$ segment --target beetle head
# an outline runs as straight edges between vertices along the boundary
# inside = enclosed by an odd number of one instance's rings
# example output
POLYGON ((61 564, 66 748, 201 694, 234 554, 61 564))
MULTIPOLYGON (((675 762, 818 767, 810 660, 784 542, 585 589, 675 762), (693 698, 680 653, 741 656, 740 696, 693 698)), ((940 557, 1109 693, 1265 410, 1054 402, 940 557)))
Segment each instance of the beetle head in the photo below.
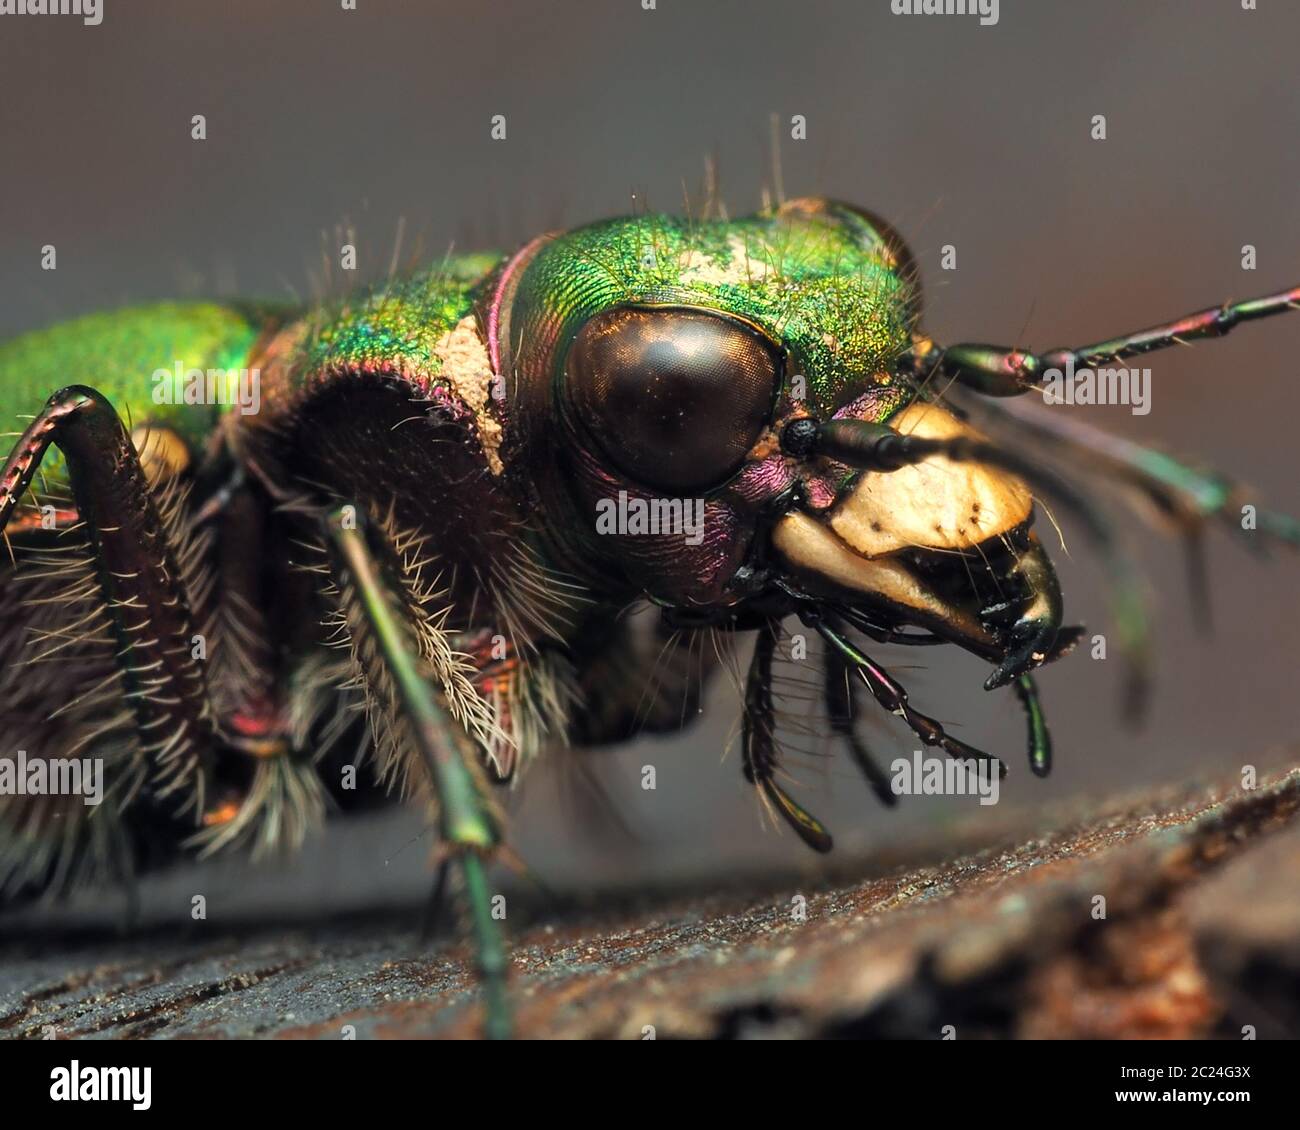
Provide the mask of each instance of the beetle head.
MULTIPOLYGON (((1005 530, 1028 516, 1028 494, 996 470, 947 467, 946 489, 935 488, 934 472, 909 468, 893 489, 832 460, 804 457, 781 443, 791 423, 804 419, 886 420, 908 411, 916 391, 897 368, 912 341, 920 299, 911 258, 893 230, 867 213, 822 200, 798 200, 773 213, 729 222, 691 223, 660 216, 614 221, 539 240, 509 264, 497 281, 490 323, 495 348, 512 393, 505 433, 506 463, 548 518, 542 525, 562 562, 587 578, 607 578, 675 608, 716 615, 742 606, 774 578, 868 591, 880 578, 866 565, 877 556, 925 547, 947 550, 1005 530), (861 584, 851 580, 854 560, 861 563, 861 584)), ((929 426, 963 426, 936 407, 929 426)))

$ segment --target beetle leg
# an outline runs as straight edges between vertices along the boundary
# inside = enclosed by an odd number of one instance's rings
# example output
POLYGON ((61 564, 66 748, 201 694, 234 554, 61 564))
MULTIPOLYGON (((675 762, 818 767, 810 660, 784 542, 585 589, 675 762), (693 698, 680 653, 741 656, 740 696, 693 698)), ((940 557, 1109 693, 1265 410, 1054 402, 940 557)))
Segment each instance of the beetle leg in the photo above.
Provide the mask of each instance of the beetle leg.
POLYGON ((506 954, 492 908, 485 866, 500 844, 499 820, 486 800, 486 785, 474 740, 449 712, 401 611, 404 606, 370 540, 370 527, 360 507, 351 505, 338 509, 326 520, 326 531, 353 648, 370 689, 418 753, 431 793, 437 803, 443 852, 459 867, 475 939, 477 962, 485 997, 487 1034, 493 1038, 509 1037, 510 1021, 506 990, 506 954))
POLYGON ((832 837, 823 825, 788 795, 775 780, 778 758, 775 734, 775 715, 772 691, 772 662, 780 628, 778 620, 769 620, 759 629, 754 653, 747 677, 742 737, 742 755, 745 778, 759 787, 765 799, 776 807, 782 816, 806 844, 821 853, 829 852, 833 845, 832 837))
POLYGON ((934 719, 915 710, 909 703, 907 691, 886 671, 826 623, 820 614, 803 609, 800 613, 803 622, 818 632, 832 649, 839 652, 882 707, 902 718, 926 746, 938 746, 957 760, 972 759, 990 762, 997 765, 1000 776, 1005 776, 1006 766, 1000 759, 977 749, 946 733, 942 725, 934 719))
POLYGON ((128 690, 126 694, 142 744, 159 771, 155 792, 161 798, 179 790, 199 815, 218 739, 204 670, 193 654, 194 620, 182 580, 183 574, 137 452, 114 407, 95 389, 73 385, 56 392, 19 438, 0 474, 0 531, 4 530, 52 442, 63 451, 77 512, 86 527, 128 690))
POLYGON ((849 677, 849 667, 840 651, 832 647, 826 647, 823 654, 823 667, 825 699, 832 732, 844 739, 853 758, 881 803, 891 807, 896 806, 898 798, 891 788, 888 774, 878 766, 856 731, 855 724, 858 707, 858 683, 849 677))

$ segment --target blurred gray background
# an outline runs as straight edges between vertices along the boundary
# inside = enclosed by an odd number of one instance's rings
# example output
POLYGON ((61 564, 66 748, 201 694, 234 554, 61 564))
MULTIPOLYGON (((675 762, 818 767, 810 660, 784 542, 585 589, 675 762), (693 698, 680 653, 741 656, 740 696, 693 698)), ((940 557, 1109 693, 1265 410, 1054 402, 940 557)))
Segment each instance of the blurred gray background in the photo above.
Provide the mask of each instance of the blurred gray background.
MULTIPOLYGON (((366 274, 384 272, 402 219, 405 251, 511 247, 534 233, 648 206, 679 211, 685 185, 698 200, 706 155, 714 155, 732 214, 754 209, 770 176, 769 114, 782 115, 785 194, 829 193, 892 218, 919 256, 935 336, 1050 347, 1096 340, 1224 300, 1269 292, 1300 281, 1300 92, 1295 59, 1300 7, 1264 0, 1253 13, 1234 0, 1003 1, 996 27, 969 17, 893 16, 888 0, 662 0, 649 12, 636 0, 422 2, 310 0, 106 1, 102 26, 46 17, 0 18, 0 334, 7 335, 103 307, 175 296, 310 296, 326 233, 355 224, 366 274), (39 270, 40 245, 58 246, 58 271, 39 270), (807 141, 788 141, 790 115, 806 115, 807 141), (208 140, 190 141, 190 117, 207 115, 208 140), (489 139, 491 115, 507 115, 508 140, 489 139), (958 270, 939 270, 939 247, 958 248, 958 270), (1107 115, 1107 140, 1089 138, 1092 115, 1107 115), (1241 247, 1258 247, 1258 270, 1242 272, 1241 247)), ((984 666, 969 655, 880 651, 906 674, 915 702, 1013 764, 1002 795, 1007 811, 1237 767, 1292 739, 1296 722, 1299 559, 1283 552, 1263 564, 1217 534, 1209 548, 1217 631, 1208 639, 1191 628, 1178 547, 1129 523, 1155 598, 1161 676, 1145 730, 1132 732, 1119 722, 1119 663, 1076 654, 1040 678, 1058 745, 1054 776, 1040 782, 1024 768, 1022 718, 1011 692, 983 693, 984 666)), ((551 880, 567 883, 817 865, 791 835, 765 831, 733 750, 722 759, 739 710, 734 692, 721 682, 700 726, 676 739, 590 755, 590 763, 637 836, 635 843, 581 819, 572 774, 542 765, 514 796, 516 845, 551 880), (657 766, 657 791, 638 788, 640 766, 657 766)), ((1259 488, 1258 501, 1300 513, 1295 437, 1300 318, 1274 320, 1156 359, 1152 413, 1081 409, 1119 433, 1200 457, 1259 488)), ((427 881, 417 816, 335 832, 271 881, 274 906, 407 897, 427 881)), ((849 852, 926 838, 956 813, 979 817, 972 801, 917 799, 884 813, 843 758, 806 758, 798 768, 803 797, 849 852)), ((1071 559, 1058 554, 1070 618, 1104 631, 1099 576, 1076 531, 1071 559)), ((869 731, 886 757, 912 749, 907 733, 887 718, 869 731)), ((224 864, 209 884, 248 893, 241 871, 224 864)))

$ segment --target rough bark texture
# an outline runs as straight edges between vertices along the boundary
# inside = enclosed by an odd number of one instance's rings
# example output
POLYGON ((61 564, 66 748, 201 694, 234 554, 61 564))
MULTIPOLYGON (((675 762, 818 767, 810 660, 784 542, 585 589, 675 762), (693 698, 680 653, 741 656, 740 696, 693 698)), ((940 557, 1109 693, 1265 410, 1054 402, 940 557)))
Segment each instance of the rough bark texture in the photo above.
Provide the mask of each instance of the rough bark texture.
MULTIPOLYGON (((1232 1037, 1253 1025, 1259 1038, 1300 1037, 1300 768, 1245 790, 1236 785, 1159 794, 1055 824, 1056 831, 1009 837, 1002 847, 971 852, 955 843, 948 863, 883 872, 861 861, 854 877, 812 888, 630 900, 624 894, 588 899, 557 914, 532 907, 529 924, 513 924, 513 989, 519 1034, 536 1038, 657 1037, 782 1036, 942 1037, 948 1025, 957 1037, 1232 1037)), ((15 937, 0 955, 0 1034, 9 1037, 223 1037, 340 1038, 351 1025, 357 1037, 473 1036, 479 1021, 466 945, 448 940, 423 948, 413 939, 410 915, 398 921, 337 922, 306 928, 204 934, 204 922, 183 940, 157 934, 131 939, 15 937)))

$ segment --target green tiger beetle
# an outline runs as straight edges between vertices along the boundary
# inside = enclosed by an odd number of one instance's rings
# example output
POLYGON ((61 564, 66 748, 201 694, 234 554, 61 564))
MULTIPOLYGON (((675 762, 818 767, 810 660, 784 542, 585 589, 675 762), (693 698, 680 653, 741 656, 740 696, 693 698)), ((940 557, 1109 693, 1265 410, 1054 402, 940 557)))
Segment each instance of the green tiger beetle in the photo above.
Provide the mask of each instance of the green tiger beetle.
MULTIPOLYGON (((1098 548, 1136 686, 1145 662, 1144 619, 1133 570, 1077 475, 1112 476, 1144 492, 1192 538, 1213 518, 1240 526, 1235 484, 1038 406, 1010 407, 1062 369, 1114 363, 1298 307, 1300 288, 1208 310, 1097 344, 1042 353, 977 344, 939 346, 921 332, 918 268, 895 230, 866 210, 808 197, 735 221, 642 215, 541 236, 509 256, 468 256, 307 311, 243 304, 168 304, 82 318, 0 346, 0 407, 21 431, 0 476, 0 520, 10 554, 0 586, 0 696, 10 741, 33 759, 102 758, 106 804, 32 793, 0 797, 0 881, 9 900, 126 878, 175 854, 297 847, 333 808, 359 804, 348 774, 426 802, 438 821, 437 892, 451 879, 471 921, 490 1035, 508 1034, 505 948, 492 912, 487 864, 511 861, 492 785, 511 781, 546 741, 587 746, 680 727, 693 714, 708 667, 688 641, 707 631, 758 633, 745 691, 742 768, 764 804, 818 852, 831 849, 831 834, 783 787, 771 673, 788 617, 816 636, 830 726, 883 802, 896 799, 854 724, 865 694, 902 719, 923 744, 1006 771, 1002 762, 947 733, 865 649, 866 641, 903 645, 957 644, 993 665, 986 688, 1012 686, 1028 713, 1031 769, 1047 773, 1051 746, 1031 671, 1069 651, 1083 629, 1063 625, 1060 585, 1033 525, 1036 493, 1072 512, 1098 548), (615 498, 627 513, 675 499, 699 508, 698 537, 666 525, 598 531, 597 514, 615 498), (620 612, 639 600, 661 609, 656 632, 635 634, 620 612)), ((1296 522, 1261 511, 1257 532, 1300 544, 1296 522)))

